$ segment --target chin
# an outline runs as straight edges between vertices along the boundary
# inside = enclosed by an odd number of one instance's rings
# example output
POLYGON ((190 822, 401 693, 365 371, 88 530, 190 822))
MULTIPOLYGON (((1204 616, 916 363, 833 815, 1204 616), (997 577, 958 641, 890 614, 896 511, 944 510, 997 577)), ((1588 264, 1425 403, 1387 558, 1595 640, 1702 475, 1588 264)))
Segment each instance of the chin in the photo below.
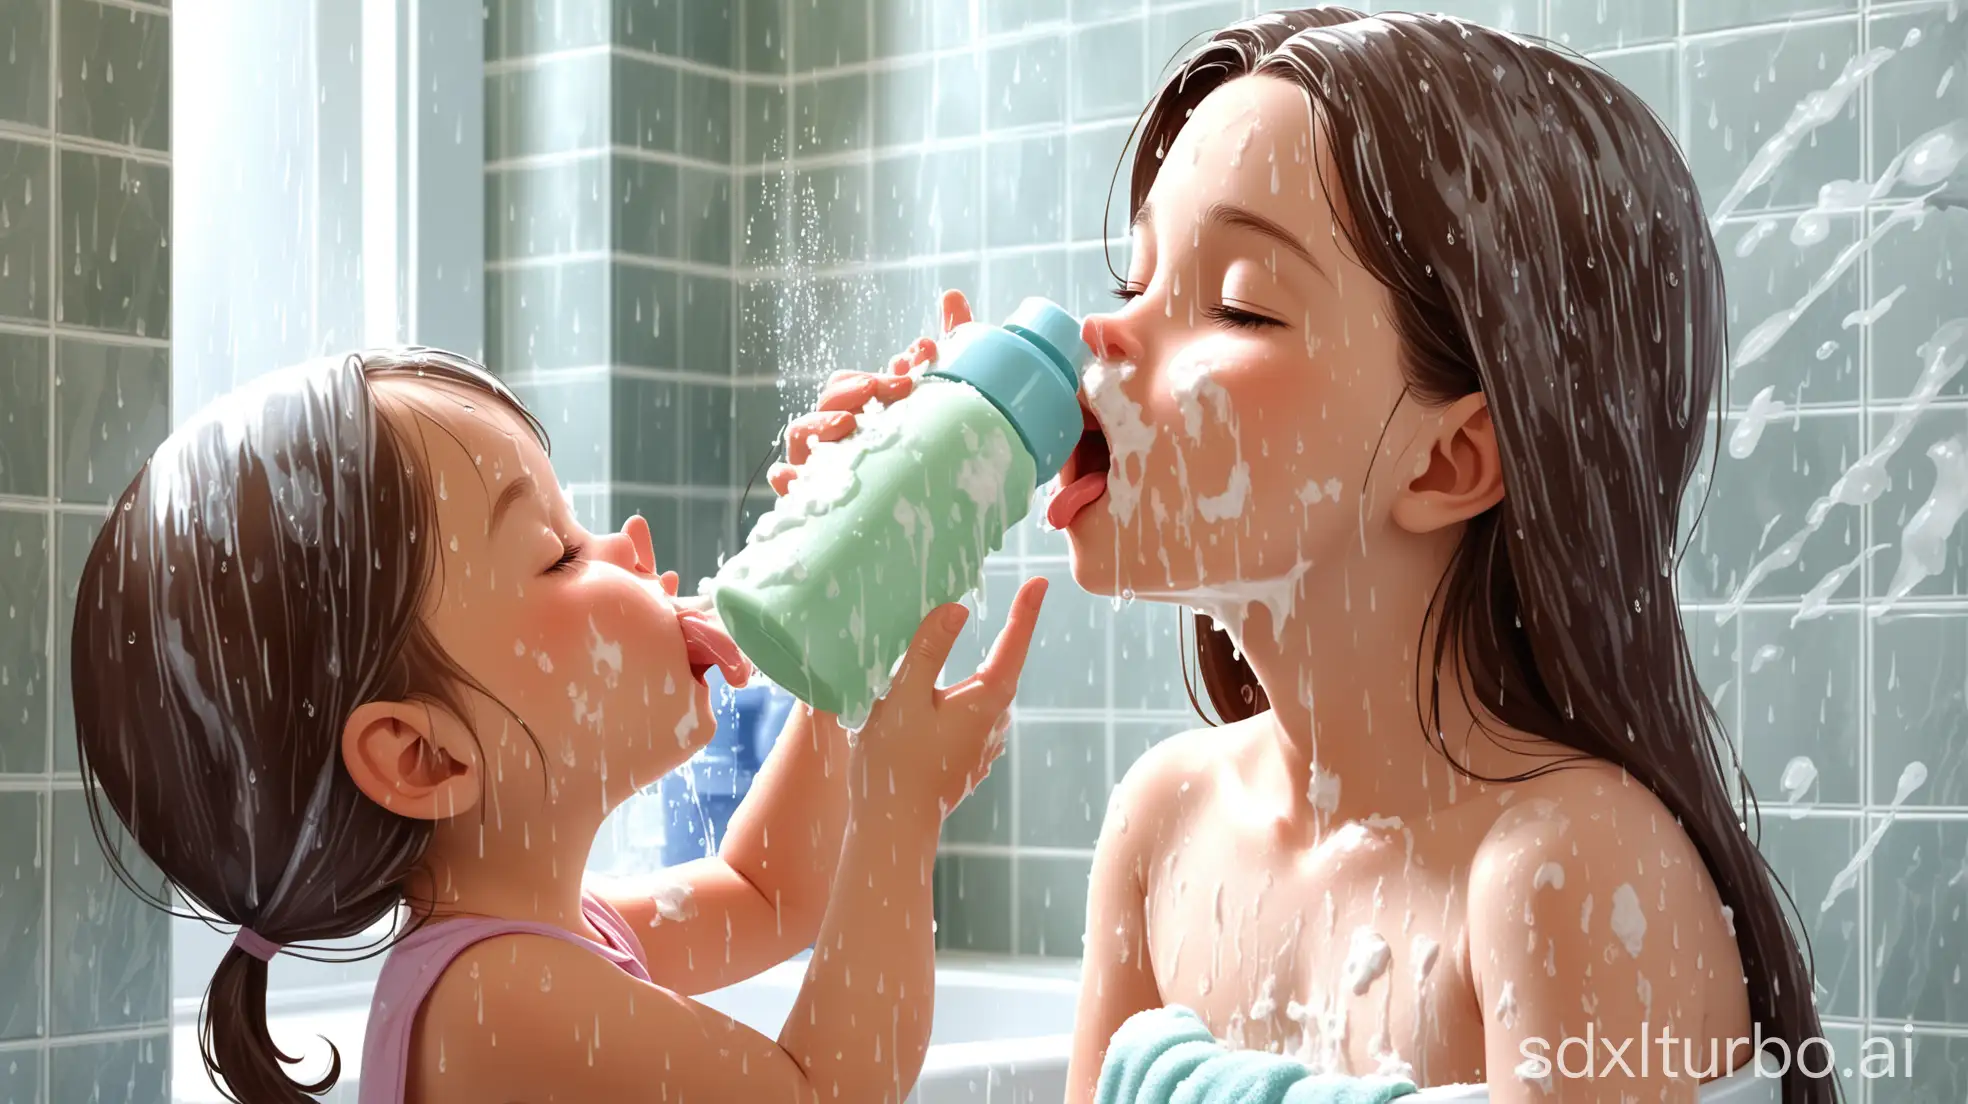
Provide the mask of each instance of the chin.
MULTIPOLYGON (((1121 528, 1109 511, 1104 498, 1087 507, 1066 529, 1071 569, 1075 584, 1088 593, 1105 597, 1117 597, 1155 590, 1167 591, 1168 574, 1155 550, 1142 547, 1144 535, 1136 525, 1121 528)), ((1178 565, 1187 561, 1193 554, 1171 550, 1169 559, 1178 565)), ((1151 540, 1157 536, 1152 531, 1144 536, 1151 540)))
POLYGON ((1089 548, 1090 542, 1069 535, 1069 552, 1071 573, 1076 586, 1083 591, 1096 596, 1111 597, 1118 596, 1122 589, 1119 584, 1111 543, 1102 549, 1089 548))
POLYGON ((1087 507, 1063 532, 1068 545, 1071 571, 1075 584, 1086 593, 1102 596, 1117 596, 1120 592, 1114 522, 1107 512, 1104 498, 1087 507))
POLYGON ((688 750, 693 754, 710 744, 715 736, 716 730, 711 689, 704 682, 693 680, 691 708, 697 719, 697 724, 688 741, 688 750))

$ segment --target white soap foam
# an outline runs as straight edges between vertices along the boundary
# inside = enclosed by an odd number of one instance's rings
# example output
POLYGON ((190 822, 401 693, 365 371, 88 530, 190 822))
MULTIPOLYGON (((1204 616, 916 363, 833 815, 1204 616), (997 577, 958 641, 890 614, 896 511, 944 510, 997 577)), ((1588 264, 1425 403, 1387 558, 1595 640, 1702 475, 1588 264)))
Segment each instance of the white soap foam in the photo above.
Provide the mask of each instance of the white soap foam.
POLYGON ((1612 932, 1625 948, 1630 956, 1637 958, 1641 954, 1648 925, 1636 892, 1630 883, 1623 883, 1614 892, 1610 920, 1612 932))
POLYGON ((1376 981, 1386 973, 1390 959, 1390 951, 1385 939, 1370 927, 1360 927, 1355 930, 1350 942, 1348 955, 1343 966, 1343 981, 1348 991, 1357 996, 1365 995, 1376 981))

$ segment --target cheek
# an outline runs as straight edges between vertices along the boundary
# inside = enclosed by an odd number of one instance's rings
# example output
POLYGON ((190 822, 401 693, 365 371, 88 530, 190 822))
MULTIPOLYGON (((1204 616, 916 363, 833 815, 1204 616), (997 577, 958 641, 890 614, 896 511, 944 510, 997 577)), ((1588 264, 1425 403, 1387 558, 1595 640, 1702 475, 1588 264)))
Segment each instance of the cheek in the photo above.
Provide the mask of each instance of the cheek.
POLYGON ((542 583, 523 599, 507 603, 498 616, 481 619, 466 647, 484 657, 484 665, 472 671, 503 695, 509 686, 535 708, 585 693, 594 696, 618 682, 630 650, 646 646, 642 638, 632 634, 620 601, 585 593, 589 588, 542 583))

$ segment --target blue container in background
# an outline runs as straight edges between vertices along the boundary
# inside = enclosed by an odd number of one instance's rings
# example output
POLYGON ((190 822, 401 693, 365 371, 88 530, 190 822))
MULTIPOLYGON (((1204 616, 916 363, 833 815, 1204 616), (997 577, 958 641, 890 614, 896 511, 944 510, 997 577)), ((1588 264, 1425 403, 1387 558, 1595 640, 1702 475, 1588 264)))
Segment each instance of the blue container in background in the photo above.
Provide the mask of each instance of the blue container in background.
POLYGON ((665 814, 662 859, 667 867, 715 854, 733 814, 772 749, 794 703, 792 696, 758 675, 743 689, 732 689, 714 667, 704 676, 711 689, 716 731, 713 740, 680 769, 664 777, 658 785, 665 814))

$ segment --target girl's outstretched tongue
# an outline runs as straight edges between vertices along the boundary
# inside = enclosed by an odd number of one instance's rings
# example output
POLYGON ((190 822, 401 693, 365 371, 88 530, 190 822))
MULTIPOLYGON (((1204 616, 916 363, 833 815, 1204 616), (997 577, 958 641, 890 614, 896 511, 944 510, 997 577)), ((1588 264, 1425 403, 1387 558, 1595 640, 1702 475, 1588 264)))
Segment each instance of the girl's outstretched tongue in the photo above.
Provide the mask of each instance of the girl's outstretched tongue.
POLYGON ((1111 448, 1097 420, 1083 407, 1085 425, 1081 440, 1066 462, 1060 475, 1060 488, 1047 505, 1045 515, 1046 524, 1056 530, 1066 530, 1082 511, 1106 493, 1108 472, 1111 465, 1111 448))
POLYGON ((742 687, 748 683, 752 669, 730 638, 708 613, 688 607, 678 607, 677 618, 685 642, 693 677, 701 682, 708 669, 714 666, 720 670, 726 682, 733 687, 742 687))

